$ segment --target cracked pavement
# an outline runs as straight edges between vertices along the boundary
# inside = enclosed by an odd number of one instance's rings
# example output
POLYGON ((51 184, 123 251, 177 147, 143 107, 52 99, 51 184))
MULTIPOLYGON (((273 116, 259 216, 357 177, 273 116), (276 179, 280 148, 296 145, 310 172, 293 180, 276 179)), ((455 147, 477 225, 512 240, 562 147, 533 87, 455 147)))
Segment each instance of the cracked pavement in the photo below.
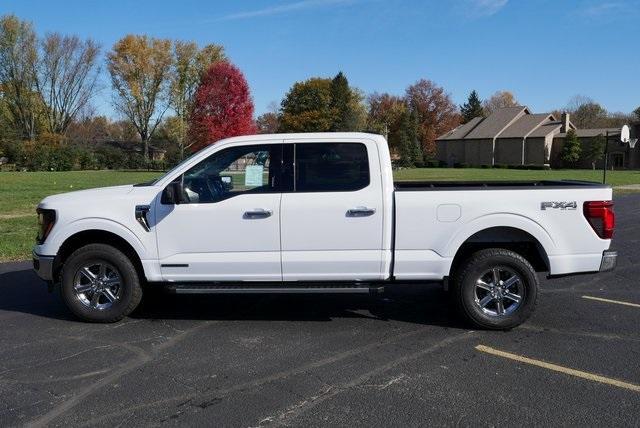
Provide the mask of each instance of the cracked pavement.
POLYGON ((477 344, 640 385, 640 308, 583 299, 586 295, 640 304, 640 266, 635 262, 640 252, 640 193, 616 196, 617 228, 613 246, 621 252, 618 267, 614 272, 544 280, 536 313, 528 323, 510 332, 473 331, 458 323, 448 307, 446 295, 438 286, 402 286, 380 297, 356 296, 195 296, 151 295, 132 316, 116 324, 101 325, 79 322, 66 310, 57 294, 48 294, 45 285, 30 271, 30 263, 0 264, 0 426, 222 425, 239 427, 357 425, 379 426, 470 425, 612 425, 637 426, 640 419, 640 394, 480 353, 475 348, 477 344))

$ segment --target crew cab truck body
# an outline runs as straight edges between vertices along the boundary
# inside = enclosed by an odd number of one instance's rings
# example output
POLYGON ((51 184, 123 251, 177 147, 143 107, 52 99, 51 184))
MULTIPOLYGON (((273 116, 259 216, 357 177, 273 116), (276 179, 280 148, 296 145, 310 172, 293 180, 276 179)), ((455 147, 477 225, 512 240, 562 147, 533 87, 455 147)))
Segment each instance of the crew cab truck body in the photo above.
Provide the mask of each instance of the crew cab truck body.
POLYGON ((178 293, 279 292, 368 292, 412 281, 428 282, 441 281, 447 284, 461 313, 474 324, 487 328, 508 329, 524 321, 535 307, 538 283, 536 271, 547 272, 552 276, 613 269, 617 254, 609 250, 614 224, 611 187, 591 183, 555 181, 474 183, 394 182, 388 145, 382 136, 360 133, 318 133, 245 136, 223 140, 197 153, 154 182, 74 192, 46 197, 38 206, 41 228, 34 254, 34 266, 41 278, 60 286, 64 301, 75 314, 88 321, 115 322, 130 313, 141 300, 143 286, 164 286, 178 293))

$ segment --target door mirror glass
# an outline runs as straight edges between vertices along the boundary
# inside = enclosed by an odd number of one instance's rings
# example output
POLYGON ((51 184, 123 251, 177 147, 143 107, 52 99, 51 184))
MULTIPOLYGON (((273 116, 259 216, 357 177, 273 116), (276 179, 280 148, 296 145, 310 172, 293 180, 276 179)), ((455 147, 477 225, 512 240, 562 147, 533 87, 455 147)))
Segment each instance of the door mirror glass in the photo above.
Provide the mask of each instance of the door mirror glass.
POLYGON ((162 192, 161 201, 162 204, 171 205, 181 204, 183 201, 183 193, 184 189, 181 181, 175 181, 170 183, 162 192))

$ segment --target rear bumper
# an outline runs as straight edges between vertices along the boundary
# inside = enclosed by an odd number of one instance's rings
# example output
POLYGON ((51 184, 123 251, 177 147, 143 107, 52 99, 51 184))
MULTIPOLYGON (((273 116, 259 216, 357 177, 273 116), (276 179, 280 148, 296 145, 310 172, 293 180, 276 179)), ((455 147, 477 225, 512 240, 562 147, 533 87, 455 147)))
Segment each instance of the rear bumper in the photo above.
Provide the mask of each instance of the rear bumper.
POLYGON ((617 258, 618 254, 617 251, 605 250, 603 253, 599 271, 602 272, 610 271, 615 269, 617 262, 617 258))
POLYGON ((33 267, 38 276, 42 279, 46 281, 53 281, 53 267, 55 256, 40 255, 34 252, 32 253, 33 261, 33 267))

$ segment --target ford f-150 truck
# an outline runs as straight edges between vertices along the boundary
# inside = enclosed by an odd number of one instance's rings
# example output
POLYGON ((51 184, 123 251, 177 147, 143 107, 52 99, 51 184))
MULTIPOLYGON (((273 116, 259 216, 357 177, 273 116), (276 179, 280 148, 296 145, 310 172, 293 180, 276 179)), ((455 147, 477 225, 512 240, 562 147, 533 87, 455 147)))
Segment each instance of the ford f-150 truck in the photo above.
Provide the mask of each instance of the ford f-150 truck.
POLYGON ((535 307, 538 290, 537 272, 546 272, 549 277, 614 269, 617 253, 609 250, 615 223, 611 187, 592 183, 565 181, 509 182, 393 182, 391 156, 383 136, 361 133, 312 133, 245 136, 222 140, 193 155, 153 182, 80 191, 46 197, 37 208, 40 228, 33 254, 34 267, 39 276, 53 285, 59 284, 63 300, 73 313, 86 321, 115 322, 134 311, 147 287, 164 287, 177 293, 337 293, 378 292, 410 282, 442 282, 448 288, 459 311, 468 321, 482 328, 509 329, 525 321, 535 307))

